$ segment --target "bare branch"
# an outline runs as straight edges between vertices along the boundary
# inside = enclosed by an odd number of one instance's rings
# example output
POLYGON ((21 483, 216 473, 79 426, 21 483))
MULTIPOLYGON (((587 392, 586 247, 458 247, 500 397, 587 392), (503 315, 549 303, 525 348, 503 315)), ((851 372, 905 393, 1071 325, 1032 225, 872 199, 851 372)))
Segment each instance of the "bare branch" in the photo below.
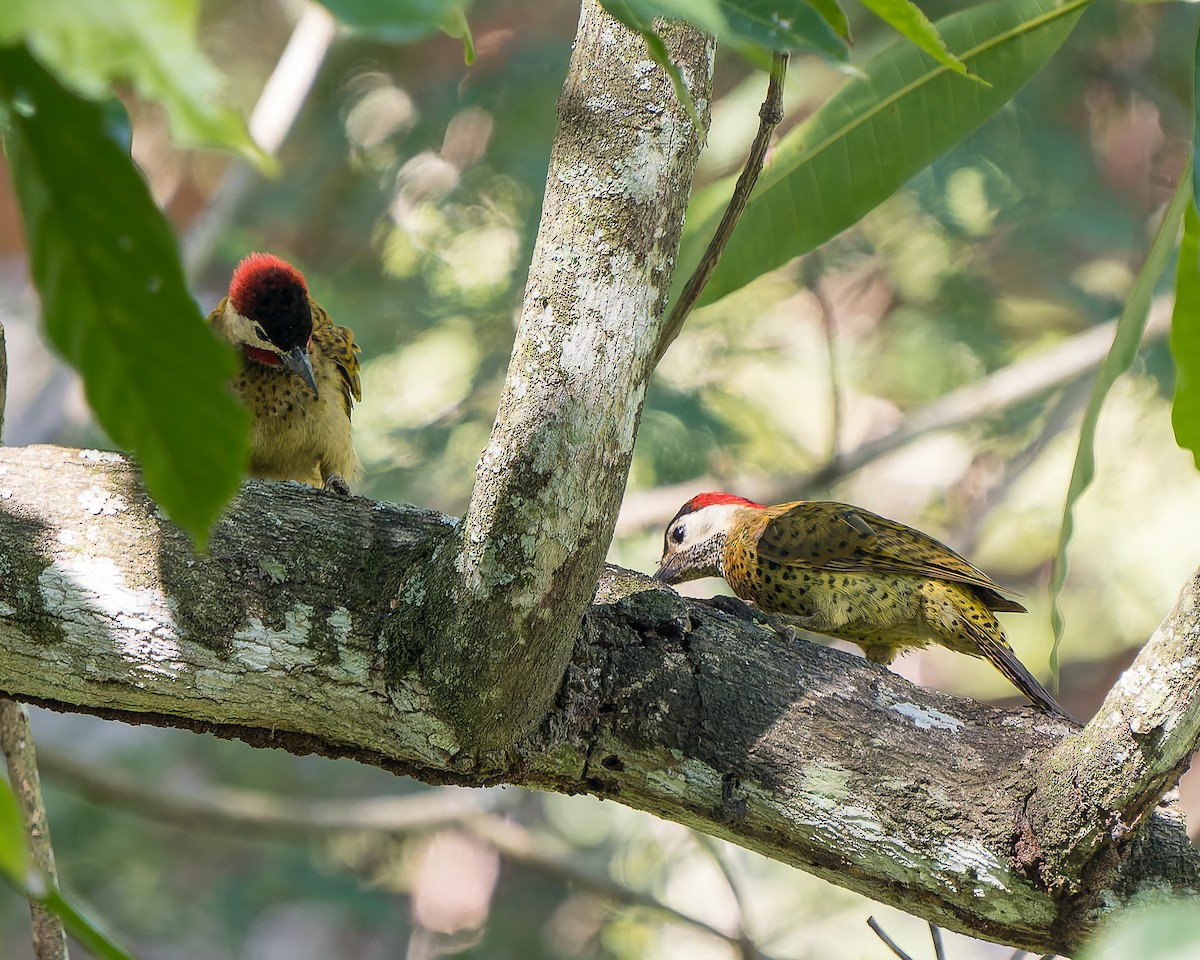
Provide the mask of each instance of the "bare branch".
POLYGON ((1037 775, 1038 790, 1031 798, 1023 851, 1031 869, 1038 869, 1056 890, 1076 894, 1091 870, 1107 868, 1118 850, 1128 846, 1141 823, 1187 767, 1200 739, 1200 629, 1196 620, 1200 606, 1200 572, 1185 585, 1175 605, 1081 733, 1055 749, 1037 775))
MULTIPOLYGON (((300 16, 286 46, 260 95, 249 120, 249 131, 254 142, 270 157, 276 154, 295 122, 313 84, 336 33, 335 21, 325 8, 314 2, 305 2, 300 16)), ((183 242, 182 258, 186 275, 194 278, 209 261, 222 232, 236 215, 250 191, 260 181, 257 172, 245 161, 234 160, 220 184, 211 202, 192 224, 183 242)))
MULTIPOLYGON (((5 494, 0 511, 0 692, 51 707, 198 730, 298 752, 351 757, 431 782, 481 786, 516 783, 567 793, 588 792, 685 823, 953 929, 1033 950, 1071 953, 1105 914, 1152 888, 1195 894, 1200 887, 1200 860, 1177 817, 1159 809, 1102 859, 1056 882, 1040 864, 1052 863, 1054 835, 1028 830, 1037 778, 1073 728, 1027 709, 1005 711, 913 686, 876 664, 807 642, 783 645, 776 634, 702 602, 688 602, 637 573, 611 568, 603 575, 551 714, 533 736, 500 752, 464 752, 427 691, 430 653, 417 613, 431 558, 452 534, 451 520, 431 512, 329 496, 290 484, 248 483, 216 530, 204 557, 158 515, 132 468, 113 455, 47 448, 0 448, 5 494), (1064 882, 1079 887, 1076 895, 1054 896, 1064 882)), ((1152 666, 1172 681, 1170 706, 1142 697, 1151 719, 1172 708, 1184 719, 1160 729, 1177 732, 1197 715, 1175 658, 1152 666)), ((1199 602, 1163 627, 1164 634, 1200 628, 1199 602)), ((1103 772, 1084 764, 1077 771, 1081 798, 1103 772)))
MULTIPOLYGON (((21 811, 33 866, 48 881, 51 888, 57 887, 57 875, 47 816, 41 791, 37 760, 26 709, 12 700, 0 698, 0 747, 6 758, 9 779, 21 811)), ((35 960, 68 960, 66 932, 62 920, 38 900, 29 899, 33 944, 35 960)))
POLYGON ((686 283, 663 328, 655 361, 656 366, 679 333, 703 291, 742 215, 763 167, 773 132, 783 118, 782 90, 789 55, 784 52, 775 52, 769 73, 767 93, 759 112, 760 124, 742 172, 737 181, 728 205, 700 261, 686 283))
POLYGON ((741 948, 741 940, 612 879, 582 870, 568 851, 555 852, 531 831, 493 813, 515 795, 496 788, 479 790, 444 787, 402 797, 389 796, 348 800, 300 800, 269 793, 220 787, 192 788, 187 795, 172 792, 56 752, 42 751, 41 766, 54 782, 98 804, 186 830, 210 830, 234 836, 308 844, 320 837, 350 833, 410 834, 455 825, 489 844, 506 860, 589 892, 609 901, 650 910, 741 948))
MULTIPOLYGON (((618 23, 593 0, 585 0, 559 112, 541 220, 509 370, 491 438, 479 462, 470 505, 456 543, 439 557, 441 574, 428 587, 427 629, 436 668, 428 674, 432 692, 464 746, 496 748, 528 733, 546 716, 562 678, 578 628, 606 555, 626 481, 648 378, 651 374, 688 193, 704 131, 695 128, 664 70, 646 61, 643 37, 618 23)), ((711 98, 712 40, 683 22, 670 22, 660 32, 705 118, 711 98)))
POLYGON ((870 916, 867 921, 869 927, 877 936, 889 949, 898 960, 913 960, 883 929, 874 916, 870 916))
MULTIPOLYGON (((1059 345, 997 371, 956 390, 909 414, 888 433, 866 442, 803 476, 786 478, 740 477, 738 492, 762 502, 778 502, 805 497, 929 433, 959 427, 998 414, 1094 372, 1109 351, 1117 322, 1109 321, 1068 338, 1059 345)), ((712 478, 698 478, 691 481, 628 495, 624 503, 615 532, 622 537, 650 526, 663 525, 680 505, 698 490, 717 482, 712 478)), ((1169 329, 1173 300, 1166 296, 1157 298, 1152 305, 1142 343, 1162 338, 1169 329)))

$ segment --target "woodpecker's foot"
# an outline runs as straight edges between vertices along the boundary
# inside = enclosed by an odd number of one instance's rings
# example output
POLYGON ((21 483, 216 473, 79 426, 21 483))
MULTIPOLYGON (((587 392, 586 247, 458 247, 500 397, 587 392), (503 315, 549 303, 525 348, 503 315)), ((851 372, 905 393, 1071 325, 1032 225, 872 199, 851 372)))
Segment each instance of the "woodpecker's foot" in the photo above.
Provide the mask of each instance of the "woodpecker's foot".
POLYGON ((337 474, 331 474, 325 480, 323 489, 342 496, 349 496, 351 492, 349 485, 345 479, 337 474))
POLYGON ((761 617, 760 612, 743 601, 735 597, 726 595, 718 595, 703 601, 707 604, 738 619, 752 622, 761 617))

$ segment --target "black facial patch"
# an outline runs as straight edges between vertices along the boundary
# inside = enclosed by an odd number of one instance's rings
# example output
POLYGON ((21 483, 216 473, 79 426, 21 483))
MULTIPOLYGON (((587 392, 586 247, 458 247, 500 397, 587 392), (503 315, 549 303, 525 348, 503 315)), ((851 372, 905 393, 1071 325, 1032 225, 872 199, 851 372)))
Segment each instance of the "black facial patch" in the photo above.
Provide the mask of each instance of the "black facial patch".
POLYGON ((268 266, 258 268, 253 277, 253 282, 245 285, 234 304, 237 311, 261 327, 269 341, 285 353, 298 346, 306 346, 312 334, 312 319, 307 290, 296 279, 294 273, 282 268, 268 266))

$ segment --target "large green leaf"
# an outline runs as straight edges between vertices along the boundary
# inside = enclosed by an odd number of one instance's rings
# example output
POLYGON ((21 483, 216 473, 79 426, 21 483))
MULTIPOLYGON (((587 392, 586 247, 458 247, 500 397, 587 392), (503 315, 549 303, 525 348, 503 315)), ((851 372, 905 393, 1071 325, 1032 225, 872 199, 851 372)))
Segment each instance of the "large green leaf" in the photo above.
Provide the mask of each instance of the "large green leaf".
POLYGON ((374 39, 397 43, 407 43, 440 31, 463 41, 468 63, 474 59, 474 47, 465 14, 471 0, 320 0, 321 4, 341 23, 374 39))
POLYGON ((25 43, 41 62, 74 91, 92 99, 108 98, 113 81, 129 82, 142 97, 163 103, 175 137, 184 144, 212 146, 233 150, 265 167, 271 163, 255 146, 240 115, 216 100, 224 78, 196 43, 197 0, 105 0, 91 3, 78 0, 5 0, 0 6, 0 44, 25 43))
POLYGON ((1170 343, 1176 370, 1175 388, 1171 419, 1178 445, 1192 452, 1196 464, 1200 468, 1200 218, 1193 203, 1185 212, 1184 229, 1179 255, 1170 343))
POLYGON ((117 444, 137 454, 149 491, 175 520, 200 541, 222 506, 236 490, 248 457, 249 417, 227 386, 235 367, 234 354, 211 333, 185 285, 174 237, 127 154, 107 135, 103 108, 66 91, 24 48, 0 48, 0 106, 6 115, 5 142, 28 239, 33 277, 41 297, 44 324, 51 340, 83 377, 88 401, 102 426, 117 444))
POLYGON ((1139 349, 1154 289, 1174 252, 1180 221, 1192 198, 1191 170, 1184 170, 1175 194, 1163 217, 1148 255, 1130 293, 1118 322, 1113 344, 1098 371, 1081 425, 1079 443, 1068 488, 1050 582, 1051 618, 1054 635, 1050 666, 1056 677, 1058 669, 1058 651, 1064 628, 1059 599, 1067 574, 1067 552, 1074 528, 1074 508, 1078 499, 1090 484, 1095 474, 1094 448, 1096 429, 1105 398, 1116 379, 1130 367, 1139 349))
MULTIPOLYGON (((737 290, 757 277, 822 244, 850 226, 919 171, 997 112, 1060 47, 1089 0, 999 0, 949 17, 937 25, 947 45, 984 84, 959 74, 902 40, 867 64, 862 74, 849 80, 818 112, 783 138, 766 168, 733 237, 700 302, 710 302, 737 290)), ((676 294, 696 266, 737 180, 731 176, 700 192, 690 206, 676 275, 676 294)))

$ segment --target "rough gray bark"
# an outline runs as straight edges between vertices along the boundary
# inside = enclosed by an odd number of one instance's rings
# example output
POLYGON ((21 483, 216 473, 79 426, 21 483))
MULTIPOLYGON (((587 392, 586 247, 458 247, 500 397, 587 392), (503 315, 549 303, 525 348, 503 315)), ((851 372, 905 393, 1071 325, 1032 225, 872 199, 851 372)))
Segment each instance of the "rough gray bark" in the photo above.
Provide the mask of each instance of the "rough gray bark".
MULTIPOLYGON (((505 751, 463 750, 426 690, 432 652, 411 627, 430 557, 454 532, 449 519, 427 511, 330 496, 293 485, 250 482, 214 532, 208 555, 199 558, 145 496, 134 470, 112 455, 44 447, 0 450, 0 692, 56 708, 200 730, 303 753, 348 756, 436 783, 515 783, 568 793, 589 792, 696 827, 949 927, 1037 951, 1074 952, 1104 912, 1150 892, 1198 892, 1200 864, 1178 819, 1162 809, 1118 839, 1108 830, 1088 861, 1065 877, 1045 877, 1058 835, 1034 818, 1049 754, 1063 747, 1070 729, 1031 710, 1002 711, 919 688, 860 658, 803 642, 786 644, 774 633, 703 603, 687 601, 638 574, 609 567, 586 617, 553 710, 533 736, 505 751)), ((1173 715, 1190 715, 1194 682, 1177 666, 1162 696, 1176 700, 1173 715)), ((1170 622, 1196 642, 1200 615, 1190 592, 1170 622)), ((1077 773, 1102 793, 1130 772, 1086 765, 1077 773)), ((1056 814, 1074 843, 1073 809, 1056 814)), ((1142 745, 1150 753, 1165 742, 1157 736, 1142 745)))
MULTIPOLYGON (((607 552, 629 467, 645 392, 653 364, 690 186, 704 133, 689 119, 664 71, 649 60, 643 39, 604 13, 596 0, 585 0, 559 113, 539 231, 510 366, 491 439, 479 462, 471 504, 461 530, 438 556, 439 574, 419 586, 429 600, 424 623, 437 667, 426 675, 432 694, 462 743, 493 749, 529 732, 544 716, 560 684, 578 627, 607 552)), ((683 23, 662 25, 663 36, 703 118, 708 114, 714 48, 711 39, 683 23)))

